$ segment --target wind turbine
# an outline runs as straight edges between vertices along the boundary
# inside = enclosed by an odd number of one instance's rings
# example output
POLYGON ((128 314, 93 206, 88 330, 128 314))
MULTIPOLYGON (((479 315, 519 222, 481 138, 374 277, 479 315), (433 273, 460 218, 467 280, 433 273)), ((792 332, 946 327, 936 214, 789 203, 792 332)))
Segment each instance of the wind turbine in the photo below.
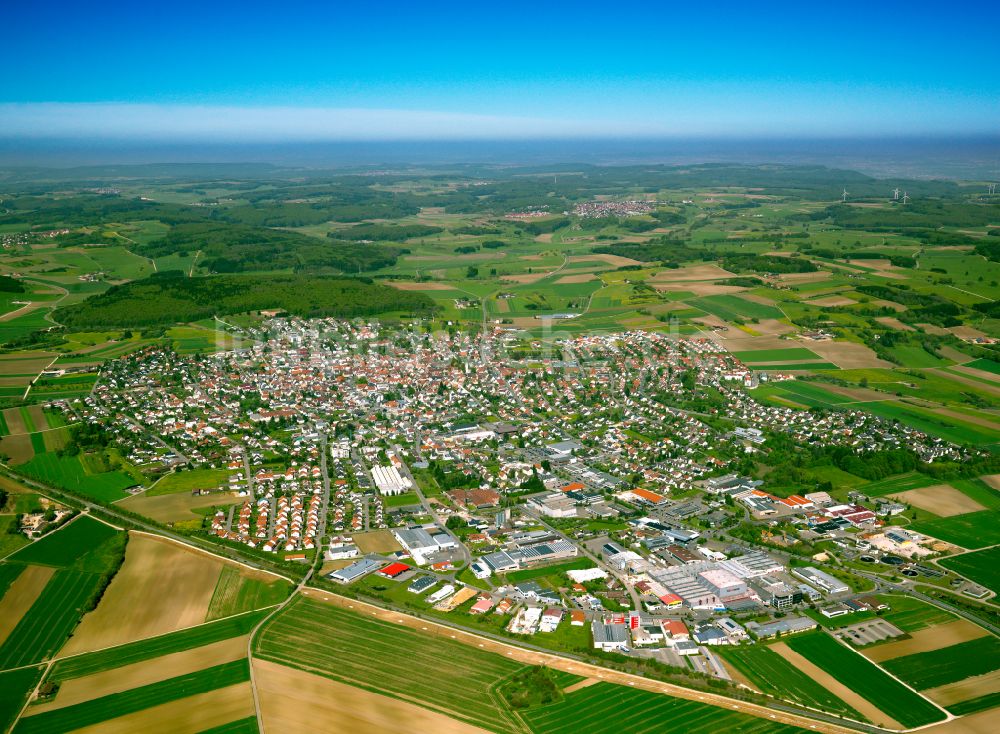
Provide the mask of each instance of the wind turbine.
POLYGON ((904 205, 908 202, 909 198, 910 198, 906 192, 904 192, 903 195, 902 202, 904 205))
POLYGON ((992 184, 988 184, 988 194, 992 195, 996 194, 996 190, 997 184, 995 183, 990 183, 992 184))
POLYGON ((896 188, 894 188, 892 192, 894 201, 897 201, 899 198, 900 190, 897 186, 896 188))
POLYGON ((848 195, 848 191, 844 187, 842 194, 842 202, 846 203, 846 200, 848 195))

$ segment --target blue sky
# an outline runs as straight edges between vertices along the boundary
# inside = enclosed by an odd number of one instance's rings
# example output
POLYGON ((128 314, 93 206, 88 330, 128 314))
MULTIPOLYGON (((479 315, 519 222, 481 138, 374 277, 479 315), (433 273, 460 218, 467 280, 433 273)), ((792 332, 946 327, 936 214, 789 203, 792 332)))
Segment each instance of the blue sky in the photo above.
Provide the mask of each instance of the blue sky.
POLYGON ((0 135, 240 139, 302 139, 629 136, 725 136, 729 137, 962 135, 1000 133, 1000 62, 993 60, 1000 12, 993 3, 835 2, 814 3, 646 2, 367 3, 319 2, 182 2, 10 3, 3 14, 4 43, 0 45, 0 135))

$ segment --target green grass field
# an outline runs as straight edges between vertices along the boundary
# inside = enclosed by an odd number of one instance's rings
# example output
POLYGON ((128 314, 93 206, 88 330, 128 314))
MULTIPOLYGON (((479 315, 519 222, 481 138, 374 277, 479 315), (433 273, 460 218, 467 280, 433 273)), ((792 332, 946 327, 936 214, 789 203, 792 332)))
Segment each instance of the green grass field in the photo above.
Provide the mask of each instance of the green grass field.
POLYGON ((963 422, 950 416, 944 416, 935 412, 896 402, 866 402, 855 404, 858 408, 887 419, 896 420, 926 433, 958 444, 989 445, 1000 441, 1000 433, 992 429, 963 422))
POLYGON ((764 693, 808 707, 842 715, 858 720, 864 719, 860 714, 763 644, 737 647, 720 646, 718 650, 724 659, 735 667, 764 693))
POLYGON ((9 560, 13 561, 66 568, 73 565, 80 557, 83 551, 96 548, 119 532, 107 524, 82 515, 11 556, 9 560))
POLYGON ((167 474, 146 492, 146 496, 155 496, 193 491, 197 489, 214 489, 227 484, 229 478, 234 472, 227 469, 196 469, 188 471, 176 472, 167 474))
POLYGON ((18 734, 59 734, 92 725, 165 703, 249 680, 249 664, 247 660, 239 660, 137 688, 49 711, 21 719, 13 730, 18 734))
POLYGON ((968 549, 977 549, 1000 544, 1000 511, 986 510, 948 517, 920 520, 907 527, 911 529, 968 549))
POLYGON ((924 487, 932 486, 941 482, 926 475, 915 472, 911 472, 864 484, 859 487, 859 491, 870 497, 881 497, 886 495, 924 487))
POLYGON ((937 625, 955 621, 956 617, 950 613, 930 604, 905 596, 889 596, 882 599, 890 605, 890 610, 883 613, 881 617, 905 632, 913 632, 937 625))
POLYGON ((745 321, 753 318, 762 319, 782 319, 784 315, 778 307, 757 303, 734 295, 715 295, 690 299, 686 301, 692 306, 730 322, 745 321))
POLYGON ((883 667, 891 673, 919 690, 932 688, 990 672, 1000 667, 1000 639, 993 636, 989 636, 932 651, 894 658, 883 662, 883 667))
POLYGON ((991 693, 954 704, 947 707, 948 711, 957 716, 962 716, 993 708, 1000 706, 1000 693, 991 693))
POLYGON ((14 582, 24 569, 24 565, 17 564, 0 563, 0 599, 2 599, 10 585, 14 582))
POLYGON ((940 565, 961 575, 995 592, 1000 594, 1000 546, 989 549, 943 559, 939 561, 940 565))
POLYGON ((54 663, 48 679, 59 681, 82 677, 143 661, 203 646, 249 633, 268 612, 256 611, 172 633, 142 640, 112 648, 61 659, 54 663))
POLYGON ((43 667, 29 667, 0 673, 0 731, 6 732, 17 716, 26 702, 28 697, 41 678, 43 667))
POLYGON ((129 496, 123 489, 136 485, 136 480, 124 472, 114 471, 99 473, 88 472, 84 466, 80 456, 59 456, 54 453, 38 453, 28 462, 19 466, 18 470, 41 481, 67 490, 97 501, 109 503, 129 496))
POLYGON ((238 569, 227 565, 222 570, 211 600, 206 620, 210 621, 281 603, 286 599, 291 589, 287 581, 275 578, 270 581, 243 575, 238 569))
POLYGON ((682 732, 686 734, 717 734, 721 732, 738 732, 742 734, 792 734, 806 730, 747 715, 722 708, 605 682, 600 682, 567 694, 560 702, 521 711, 521 716, 535 734, 661 734, 665 732, 682 732))
POLYGON ((786 644, 877 707, 886 714, 907 727, 921 726, 945 718, 944 714, 929 702, 909 690, 859 654, 849 649, 825 633, 810 633, 787 638, 786 644))
POLYGON ((509 583, 517 583, 554 574, 561 575, 571 570, 579 570, 592 568, 595 566, 594 562, 586 558, 581 558, 573 561, 515 571, 505 574, 505 577, 509 583))
POLYGON ((47 584, 38 598, 21 619, 0 648, 0 669, 12 668, 39 662, 55 654, 72 632, 96 591, 101 575, 66 569, 57 571, 47 584))
POLYGON ((965 366, 994 374, 1000 375, 1000 363, 987 359, 982 358, 968 362, 965 366))
POLYGON ((794 362, 820 359, 819 355, 804 347, 795 347, 782 349, 767 349, 732 352, 733 356, 745 363, 774 362, 794 362))
POLYGON ((198 734, 258 734, 259 730, 256 716, 251 716, 227 724, 202 731, 198 734))
POLYGON ((450 716, 494 731, 515 732, 521 729, 507 709, 491 692, 496 683, 524 666, 500 656, 460 643, 378 620, 305 598, 298 598, 267 623, 254 642, 256 656, 324 675, 339 681, 389 695, 395 690, 404 691, 409 699, 447 707, 450 716), (423 676, 413 674, 415 670, 434 671, 433 675, 423 676))

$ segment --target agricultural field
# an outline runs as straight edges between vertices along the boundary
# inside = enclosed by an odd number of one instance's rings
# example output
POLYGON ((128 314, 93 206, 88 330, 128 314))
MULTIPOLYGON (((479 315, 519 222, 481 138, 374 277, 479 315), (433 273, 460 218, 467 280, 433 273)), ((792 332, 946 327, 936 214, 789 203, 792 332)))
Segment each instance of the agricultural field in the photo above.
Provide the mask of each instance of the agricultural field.
POLYGON ((763 693, 811 708, 829 712, 855 719, 862 719, 861 715, 814 680, 765 645, 734 647, 723 646, 719 648, 721 656, 763 693))
POLYGON ((522 711, 521 715, 535 734, 577 734, 583 731, 594 734, 616 734, 625 731, 641 734, 653 734, 664 731, 664 722, 669 722, 671 729, 692 734, 711 734, 721 731, 737 731, 749 734, 790 734, 805 730, 698 703, 604 682, 598 683, 566 694, 561 702, 522 711))
MULTIPOLYGON (((58 734, 143 712, 168 703, 179 702, 178 711, 188 710, 188 715, 169 721, 170 728, 161 731, 191 731, 190 722, 192 718, 201 725, 212 711, 210 702, 216 697, 198 694, 221 692, 226 704, 233 688, 242 694, 244 714, 252 712, 252 700, 248 686, 240 685, 249 681, 249 663, 244 659, 207 668, 147 685, 60 708, 35 713, 30 711, 19 720, 13 731, 19 734, 58 734)), ((165 714, 159 709, 152 716, 153 722, 165 714)), ((136 716, 130 723, 144 720, 136 716)), ((229 719, 228 710, 224 718, 229 719)))
POLYGON ((483 652, 465 644, 433 637, 407 628, 377 620, 319 602, 298 598, 278 616, 268 621, 253 645, 256 657, 329 677, 337 681, 379 692, 405 691, 407 699, 444 713, 453 718, 493 730, 516 732, 519 728, 509 713, 490 693, 492 685, 522 667, 495 654, 483 652), (425 681, 412 678, 413 669, 437 669, 439 674, 425 681), (449 660, 445 668, 436 663, 443 659, 449 660))
POLYGON ((906 688, 863 657, 824 633, 810 633, 787 638, 786 645, 877 708, 889 719, 907 727, 920 726, 941 720, 946 715, 930 703, 906 688))
POLYGON ((967 678, 986 674, 1000 668, 1000 640, 990 634, 980 638, 938 649, 893 658, 880 663, 885 669, 918 690, 928 689, 956 682, 967 678))
POLYGON ((215 489, 226 485, 228 478, 234 472, 224 469, 197 469, 188 471, 176 472, 165 475, 145 492, 146 496, 152 497, 193 491, 201 489, 215 489))
POLYGON ((942 566, 969 579, 974 582, 992 591, 996 594, 1000 594, 1000 547, 994 547, 989 549, 964 554, 939 560, 938 563, 942 566))
POLYGON ((289 588, 285 580, 232 565, 216 557, 159 537, 132 532, 124 564, 104 594, 98 607, 85 617, 63 653, 74 654, 115 646, 201 624, 208 620, 236 614, 283 600, 289 588), (163 588, 171 589, 170 595, 163 596, 163 588))
POLYGON ((30 665, 49 659, 59 652, 84 615, 92 608, 98 596, 120 565, 126 535, 89 517, 79 517, 9 557, 0 565, 8 587, 0 602, 0 670, 30 665), (10 567, 20 567, 17 571, 10 571, 10 567))

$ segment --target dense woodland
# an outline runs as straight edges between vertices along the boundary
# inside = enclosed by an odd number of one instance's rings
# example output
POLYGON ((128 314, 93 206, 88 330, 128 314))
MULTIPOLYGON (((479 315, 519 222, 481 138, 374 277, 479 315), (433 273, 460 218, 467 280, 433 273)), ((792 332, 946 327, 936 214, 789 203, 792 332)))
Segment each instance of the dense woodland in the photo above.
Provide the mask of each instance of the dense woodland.
POLYGON ((264 309, 278 309, 302 317, 363 317, 397 311, 420 314, 430 313, 434 308, 432 300, 420 293, 404 292, 363 279, 284 275, 223 275, 189 278, 178 272, 169 272, 111 288, 106 292, 59 311, 60 321, 72 328, 104 329, 135 328, 169 324, 264 309))

